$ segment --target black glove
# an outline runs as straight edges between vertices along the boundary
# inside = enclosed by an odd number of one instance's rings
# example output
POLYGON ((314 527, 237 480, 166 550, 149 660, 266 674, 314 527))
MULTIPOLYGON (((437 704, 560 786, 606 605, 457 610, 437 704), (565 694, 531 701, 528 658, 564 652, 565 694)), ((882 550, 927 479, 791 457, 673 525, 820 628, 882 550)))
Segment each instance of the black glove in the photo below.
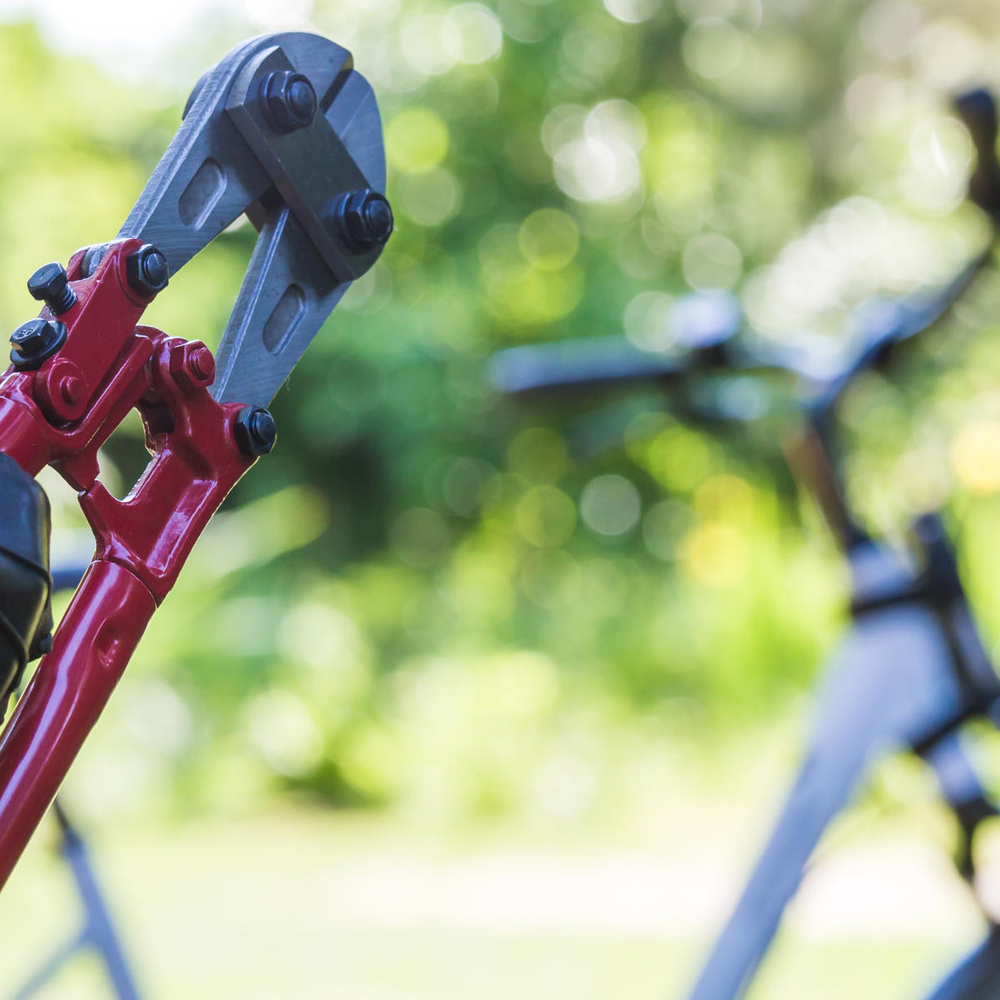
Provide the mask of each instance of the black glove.
POLYGON ((51 643, 52 617, 50 597, 51 579, 49 571, 50 509, 47 497, 41 487, 8 456, 0 454, 0 722, 5 714, 10 695, 16 690, 27 663, 47 651, 51 643))

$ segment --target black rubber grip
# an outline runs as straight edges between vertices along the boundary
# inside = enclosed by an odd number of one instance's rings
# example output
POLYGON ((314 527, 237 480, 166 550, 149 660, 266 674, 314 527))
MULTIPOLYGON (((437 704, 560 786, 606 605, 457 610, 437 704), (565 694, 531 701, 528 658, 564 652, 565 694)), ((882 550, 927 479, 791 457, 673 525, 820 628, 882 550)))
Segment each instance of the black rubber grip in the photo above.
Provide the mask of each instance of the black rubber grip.
POLYGON ((52 625, 49 556, 51 521, 48 499, 41 487, 8 456, 0 454, 0 721, 28 662, 46 651, 50 640, 52 625))

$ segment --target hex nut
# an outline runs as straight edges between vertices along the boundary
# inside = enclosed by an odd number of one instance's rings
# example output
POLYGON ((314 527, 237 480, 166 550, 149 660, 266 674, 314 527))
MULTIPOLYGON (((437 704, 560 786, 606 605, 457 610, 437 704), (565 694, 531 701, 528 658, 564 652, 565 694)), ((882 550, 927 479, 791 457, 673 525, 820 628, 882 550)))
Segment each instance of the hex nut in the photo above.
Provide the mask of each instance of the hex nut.
POLYGON ((160 252, 151 244, 145 244, 130 254, 126 261, 126 278, 131 288, 144 298, 151 298, 168 285, 169 269, 166 260, 160 252))
POLYGON ((67 328, 61 321, 36 318, 23 324, 14 331, 10 338, 11 345, 10 360, 14 367, 19 371, 36 369, 61 348, 67 337, 67 328))
POLYGON ((288 133, 307 126, 314 120, 318 104, 315 91, 309 79, 303 74, 290 71, 276 71, 266 76, 261 88, 261 109, 267 122, 277 132, 288 133))
POLYGON ((168 370, 175 383, 185 392, 191 392, 211 385, 214 380, 216 371, 215 360, 211 352, 204 343, 197 341, 189 341, 171 349, 168 361, 168 370))
POLYGON ((350 248, 359 252, 366 251, 385 244, 393 232, 394 219, 391 207, 387 199, 379 192, 369 189, 365 189, 347 194, 341 201, 339 207, 339 219, 342 231, 350 248))
POLYGON ((233 433, 240 450, 247 456, 256 458, 268 454, 274 446, 276 439, 276 424, 269 411, 261 407, 247 406, 240 411, 234 424, 233 433))

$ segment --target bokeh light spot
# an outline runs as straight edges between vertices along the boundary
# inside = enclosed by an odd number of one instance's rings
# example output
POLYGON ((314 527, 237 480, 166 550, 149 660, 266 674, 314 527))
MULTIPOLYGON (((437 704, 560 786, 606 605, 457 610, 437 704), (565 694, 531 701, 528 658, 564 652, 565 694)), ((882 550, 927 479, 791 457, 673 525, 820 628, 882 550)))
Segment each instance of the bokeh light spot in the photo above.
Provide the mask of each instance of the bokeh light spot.
POLYGON ((596 477, 587 484, 582 493, 580 503, 581 518, 588 528, 601 535, 610 536, 622 535, 632 530, 638 522, 641 514, 641 502, 638 490, 629 480, 619 475, 610 474, 596 477))
POLYGON ((959 483, 970 492, 977 495, 987 495, 1000 492, 1000 421, 975 421, 962 427, 953 440, 950 451, 951 467, 959 483))
POLYGON ((604 4, 609 13, 617 19, 627 23, 639 23, 650 18, 661 9, 661 0, 604 0, 604 4))
POLYGON ((724 523, 706 523, 698 526, 686 535, 680 546, 681 563, 687 573, 701 584, 715 588, 728 588, 737 584, 745 577, 749 564, 749 556, 747 544, 741 532, 731 525, 724 523))
POLYGON ((738 67, 744 54, 745 40, 742 32, 723 18, 707 17, 697 20, 686 32, 682 45, 682 52, 685 63, 692 71, 705 78, 716 79, 727 75, 738 67))
POLYGON ((396 201, 407 216, 420 225, 428 227, 440 226, 454 215, 459 205, 461 196, 459 185, 453 174, 444 168, 435 167, 421 173, 405 174, 398 184, 396 201))
POLYGON ((530 489, 517 504, 515 515, 517 528, 522 537, 531 544, 541 548, 561 545, 573 534, 576 524, 576 508, 571 499, 563 491, 551 486, 541 486, 530 489))
POLYGON ((417 174, 431 170, 443 161, 448 151, 449 137, 447 125, 437 113, 426 107, 413 107, 399 112, 389 123, 386 129, 386 151, 390 164, 400 172, 417 174))
POLYGON ((524 650, 499 657, 489 670, 484 671, 482 681, 483 695, 492 710, 510 718, 526 721, 543 713, 555 703, 559 690, 559 680, 557 668, 549 657, 539 652, 524 650))
POLYGON ((476 64, 485 62, 498 56, 502 48, 502 28, 495 14, 481 3, 462 3, 452 8, 443 18, 448 29, 444 37, 445 47, 454 58, 463 63, 476 64))
POLYGON ((694 519, 694 514, 689 506, 675 499, 666 499, 652 505, 643 519, 642 536, 647 549, 655 556, 666 561, 672 561, 676 556, 679 540, 690 527, 694 519))
POLYGON ((552 483, 559 479, 565 470, 567 462, 566 446, 561 436, 551 429, 544 427, 536 427, 520 432, 513 440, 508 448, 508 458, 511 469, 534 483, 552 483))
POLYGON ((426 75, 438 75, 446 72, 454 66, 456 59, 446 41, 446 35, 456 34, 455 30, 442 14, 426 13, 413 18, 407 22, 402 32, 402 46, 405 59, 417 71, 426 75))
POLYGON ((546 208, 535 211, 524 220, 518 234, 518 243, 524 258, 533 265, 545 270, 556 270, 564 267, 575 258, 579 245, 579 230, 573 219, 566 213, 558 209, 546 208))
POLYGON ((719 474, 708 477, 700 484, 694 494, 693 505, 698 516, 707 521, 724 518, 742 518, 748 515, 752 509, 754 500, 754 490, 745 480, 731 474, 719 474))
POLYGON ((673 340, 670 324, 670 315, 674 300, 672 296, 666 293, 657 291, 644 291, 633 297, 626 306, 623 316, 623 324, 626 336, 635 346, 647 351, 663 351, 671 346, 673 340))
POLYGON ((450 535, 447 524, 442 516, 429 508, 414 508, 400 514, 393 523, 390 530, 390 541, 395 552, 406 563, 418 568, 429 567, 439 560, 446 550, 450 540, 450 535))
POLYGON ((322 754, 322 736, 305 703, 299 696, 288 691, 270 690, 259 695, 248 705, 247 722, 251 741, 272 769, 287 776, 303 775, 318 764, 322 754))
POLYGON ((695 487, 710 471, 712 464, 712 455, 702 435, 676 424, 661 431, 651 443, 646 457, 650 473, 667 491, 689 490, 695 487))
POLYGON ((628 102, 620 100, 604 101, 588 110, 575 105, 561 105, 547 115, 542 127, 543 144, 553 159, 553 170, 557 183, 569 195, 578 201, 615 202, 630 198, 642 191, 642 179, 637 152, 646 142, 646 125, 642 114, 628 102))
POLYGON ((732 288, 741 277, 743 261, 740 249, 730 240, 718 233, 705 233, 693 237, 685 244, 682 256, 682 265, 685 278, 692 287, 699 290, 732 288))

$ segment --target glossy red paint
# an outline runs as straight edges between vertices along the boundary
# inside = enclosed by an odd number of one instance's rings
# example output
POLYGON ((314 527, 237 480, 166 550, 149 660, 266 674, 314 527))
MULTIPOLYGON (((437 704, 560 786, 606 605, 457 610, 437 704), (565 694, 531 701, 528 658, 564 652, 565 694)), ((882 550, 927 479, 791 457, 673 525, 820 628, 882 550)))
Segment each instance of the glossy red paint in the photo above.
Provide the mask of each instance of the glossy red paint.
POLYGON ((128 287, 124 262, 139 243, 127 239, 111 246, 93 277, 80 279, 82 252, 74 256, 68 270, 78 302, 59 317, 69 328, 65 346, 35 372, 8 372, 0 382, 0 448, 34 476, 49 463, 79 492, 81 506, 98 539, 95 558, 54 637, 52 650, 44 657, 0 738, 0 883, 2 887, 125 668, 152 614, 171 588, 194 543, 229 491, 255 460, 239 451, 232 430, 240 405, 219 405, 207 391, 214 375, 214 360, 204 344, 172 338, 153 328, 136 325, 146 304, 128 287), (133 407, 142 415, 151 462, 127 498, 117 501, 99 481, 98 449, 133 407), (77 379, 70 394, 59 387, 66 378, 77 379))
POLYGON ((120 678, 157 604, 143 584, 123 566, 98 560, 91 565, 56 634, 51 652, 43 659, 0 739, 0 885, 4 884, 120 678))

